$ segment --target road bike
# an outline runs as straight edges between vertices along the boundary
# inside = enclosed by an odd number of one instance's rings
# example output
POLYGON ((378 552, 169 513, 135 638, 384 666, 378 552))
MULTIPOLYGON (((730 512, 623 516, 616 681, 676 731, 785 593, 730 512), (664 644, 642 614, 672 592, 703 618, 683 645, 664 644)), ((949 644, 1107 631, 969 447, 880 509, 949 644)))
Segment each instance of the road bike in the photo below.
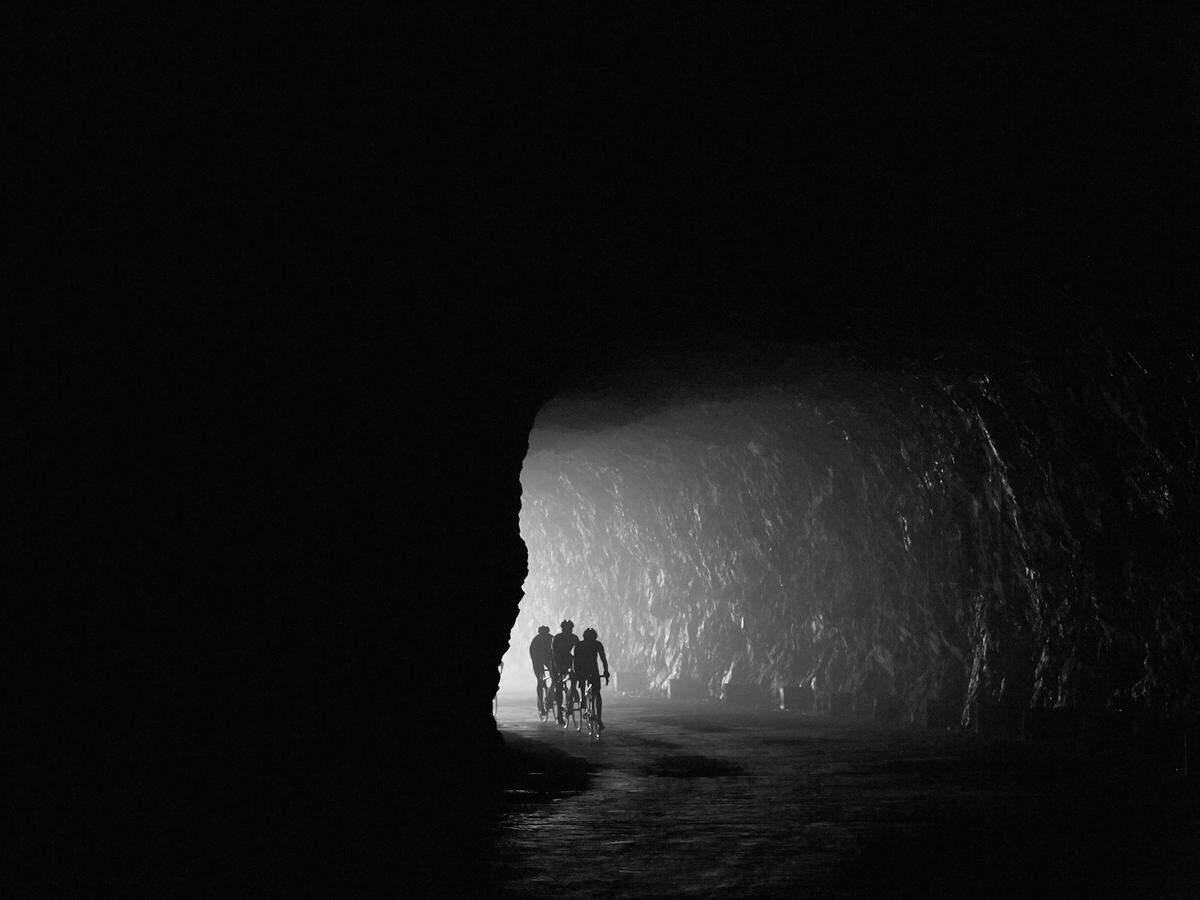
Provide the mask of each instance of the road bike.
POLYGON ((583 715, 587 723, 589 737, 594 741, 598 742, 600 738, 600 720, 597 713, 596 694, 596 689, 593 685, 587 692, 587 705, 583 715))
MULTIPOLYGON (((594 684, 590 678, 585 679, 588 683, 586 694, 586 707, 583 712, 583 719, 587 722, 589 736, 594 742, 599 742, 601 733, 604 727, 598 711, 599 703, 599 685, 597 676, 594 684)), ((606 684, 608 680, 605 675, 606 684)))
POLYGON ((565 683, 566 674, 557 672, 548 672, 549 685, 545 699, 548 718, 553 720, 557 723, 559 719, 564 717, 564 695, 568 690, 565 683))
POLYGON ((539 684, 540 695, 539 700, 540 704, 539 715, 540 722, 544 723, 554 718, 555 696, 555 686, 553 677, 548 667, 541 676, 539 684))
POLYGON ((563 720, 562 727, 566 730, 574 729, 577 733, 582 730, 583 722, 583 711, 577 688, 570 684, 567 671, 559 674, 555 694, 558 710, 563 720))

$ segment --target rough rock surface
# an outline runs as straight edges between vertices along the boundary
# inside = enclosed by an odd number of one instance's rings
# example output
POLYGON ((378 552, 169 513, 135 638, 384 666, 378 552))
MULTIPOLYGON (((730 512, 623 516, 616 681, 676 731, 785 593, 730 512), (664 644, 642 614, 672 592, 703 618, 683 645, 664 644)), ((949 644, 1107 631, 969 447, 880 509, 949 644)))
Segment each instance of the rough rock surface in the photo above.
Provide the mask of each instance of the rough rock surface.
POLYGON ((756 684, 764 695, 800 681, 862 713, 883 701, 917 724, 1019 728, 1027 708, 1058 707, 1099 712, 1139 710, 1161 716, 1191 715, 1200 696, 1200 604, 1200 364, 1193 349, 1129 352, 1104 335, 1093 335, 987 358, 966 351, 931 364, 865 368, 846 359, 812 365, 729 392, 683 391, 671 400, 622 406, 607 398, 560 399, 540 414, 523 468, 521 530, 529 550, 529 574, 512 652, 522 652, 537 625, 566 617, 598 627, 615 669, 645 672, 653 687, 678 677, 699 679, 715 697, 726 682, 756 684))

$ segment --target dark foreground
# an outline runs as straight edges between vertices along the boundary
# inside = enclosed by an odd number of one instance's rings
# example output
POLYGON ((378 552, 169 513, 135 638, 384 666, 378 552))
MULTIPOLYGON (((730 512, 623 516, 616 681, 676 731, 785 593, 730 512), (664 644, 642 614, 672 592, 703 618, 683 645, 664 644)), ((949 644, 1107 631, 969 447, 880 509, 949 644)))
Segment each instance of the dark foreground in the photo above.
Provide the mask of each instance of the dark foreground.
POLYGON ((439 885, 451 892, 534 897, 564 890, 576 896, 732 896, 782 894, 793 896, 1200 896, 1200 825, 1194 785, 1177 773, 1153 771, 1136 756, 1074 745, 985 741, 971 735, 923 732, 779 711, 740 711, 716 704, 613 698, 606 705, 607 730, 598 746, 582 735, 539 723, 526 702, 502 697, 497 720, 510 752, 510 786, 497 806, 470 828, 439 885))

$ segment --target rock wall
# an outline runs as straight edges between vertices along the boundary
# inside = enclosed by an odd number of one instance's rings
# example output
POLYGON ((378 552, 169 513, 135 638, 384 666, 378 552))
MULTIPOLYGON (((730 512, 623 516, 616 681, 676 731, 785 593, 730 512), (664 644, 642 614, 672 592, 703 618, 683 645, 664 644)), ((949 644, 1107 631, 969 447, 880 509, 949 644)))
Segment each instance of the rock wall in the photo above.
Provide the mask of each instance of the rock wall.
POLYGON ((754 683, 765 693, 797 681, 867 708, 888 697, 909 722, 987 727, 1034 707, 1188 714, 1200 696, 1195 650, 1200 649, 1200 451, 1200 369, 1194 349, 1178 348, 1140 356, 1097 334, 987 359, 968 352, 931 364, 868 369, 844 360, 777 383, 620 411, 596 398, 557 401, 541 411, 524 465, 521 530, 530 554, 521 621, 533 628, 567 616, 598 628, 616 670, 644 673, 659 688, 673 677, 697 678, 716 697, 725 682, 754 683))

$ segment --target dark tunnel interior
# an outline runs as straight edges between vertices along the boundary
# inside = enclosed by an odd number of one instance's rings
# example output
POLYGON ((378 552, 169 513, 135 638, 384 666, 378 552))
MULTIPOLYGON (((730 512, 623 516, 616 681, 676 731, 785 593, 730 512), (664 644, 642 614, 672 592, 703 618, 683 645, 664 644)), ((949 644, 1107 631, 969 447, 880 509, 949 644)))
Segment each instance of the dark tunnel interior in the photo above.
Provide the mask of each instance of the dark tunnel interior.
POLYGON ((1163 719, 1192 716, 1200 687, 1194 652, 1200 637, 1198 536, 1200 477, 1196 446, 1200 366, 1186 349, 1121 350, 1110 334, 1082 333, 1065 344, 1028 349, 998 368, 971 354, 920 365, 868 366, 847 355, 796 358, 723 388, 671 382, 669 390, 560 396, 539 411, 522 470, 521 534, 528 551, 528 576, 505 662, 504 688, 524 689, 528 667, 526 649, 539 624, 596 626, 623 687, 653 695, 690 688, 698 695, 720 700, 732 686, 763 704, 777 703, 785 685, 809 687, 816 702, 909 724, 1020 734, 1032 709, 1054 709, 1104 718, 1132 712, 1163 719))
MULTIPOLYGON (((14 193, 28 279, 13 289, 3 386, 12 553, 6 581, 23 706, 8 730, 28 745, 10 819, 53 824, 46 841, 11 854, 35 890, 80 893, 105 883, 192 893, 335 884, 335 893, 473 896, 516 883, 470 879, 507 813, 517 756, 498 698, 511 686, 527 727, 538 729, 527 646, 538 625, 597 628, 613 669, 608 742, 593 747, 560 729, 552 737, 572 760, 613 750, 661 789, 665 754, 720 756, 722 738, 641 731, 619 709, 696 707, 736 720, 735 695, 769 726, 874 727, 913 744, 1015 745, 1054 722, 1152 748, 1120 772, 1168 772, 1200 730, 1200 27, 1195 4, 1109 4, 860 9, 851 4, 736 4, 604 14, 593 8, 391 11, 193 21, 191 16, 51 16, 23 42, 38 59, 14 94, 23 155, 14 193), (789 688, 819 716, 772 708, 789 688)), ((794 836, 776 834, 776 796, 751 801, 765 859, 779 859, 854 803, 807 810, 794 836)), ((844 771, 843 747, 811 741, 773 744, 780 768, 844 771)), ((671 818, 632 790, 626 799, 653 838, 671 818)), ((716 816, 694 823, 737 868, 755 861, 711 827, 716 816)), ((1071 822, 1108 803, 1109 770, 1094 768, 1089 797, 1071 822)), ((1158 785, 1198 809, 1194 773, 1158 785)), ((1143 820, 1116 817, 1108 855, 1143 820)), ((535 827, 524 859, 535 874, 546 858, 535 827)), ((971 820, 917 809, 936 832, 971 820)), ((821 786, 805 772, 789 785, 805 804, 821 786)), ((890 808, 891 771, 870 810, 890 808)), ((1195 817, 1179 840, 1200 847, 1195 817)))

